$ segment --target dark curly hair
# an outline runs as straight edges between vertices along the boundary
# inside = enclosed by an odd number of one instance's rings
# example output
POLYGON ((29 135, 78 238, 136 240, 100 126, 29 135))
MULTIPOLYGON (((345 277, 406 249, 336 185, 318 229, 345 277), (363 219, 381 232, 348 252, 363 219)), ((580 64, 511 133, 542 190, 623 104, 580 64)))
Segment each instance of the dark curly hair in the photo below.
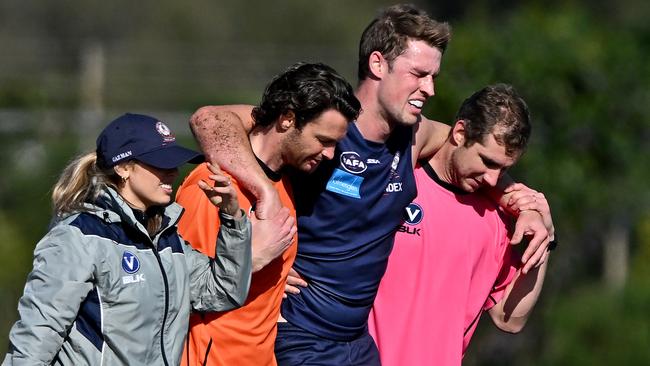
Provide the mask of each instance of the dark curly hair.
POLYGON ((317 118, 320 114, 329 109, 336 109, 350 121, 354 120, 358 117, 361 108, 360 103, 354 95, 351 85, 332 68, 322 63, 297 63, 278 75, 267 85, 260 104, 252 110, 252 116, 257 125, 266 126, 274 122, 283 114, 289 111, 293 111, 295 115, 295 127, 300 130, 305 124, 317 118))
POLYGON ((494 84, 486 87, 475 93, 463 102, 456 117, 456 121, 465 120, 465 147, 477 142, 481 143, 487 134, 493 133, 497 142, 505 146, 507 155, 511 156, 524 152, 528 142, 531 132, 530 114, 526 103, 511 85, 503 84, 494 84))

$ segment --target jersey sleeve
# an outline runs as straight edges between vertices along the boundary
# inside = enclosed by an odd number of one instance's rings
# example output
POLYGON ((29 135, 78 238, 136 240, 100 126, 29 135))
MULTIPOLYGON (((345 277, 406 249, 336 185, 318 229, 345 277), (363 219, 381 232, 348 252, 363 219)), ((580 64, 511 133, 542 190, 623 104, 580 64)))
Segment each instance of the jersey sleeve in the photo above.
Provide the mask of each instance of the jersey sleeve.
POLYGON ((486 311, 490 309, 499 302, 503 298, 506 288, 513 280, 517 272, 521 266, 521 258, 519 253, 515 250, 513 245, 509 244, 509 238, 507 238, 506 246, 501 267, 497 278, 490 294, 484 305, 484 310, 486 311))

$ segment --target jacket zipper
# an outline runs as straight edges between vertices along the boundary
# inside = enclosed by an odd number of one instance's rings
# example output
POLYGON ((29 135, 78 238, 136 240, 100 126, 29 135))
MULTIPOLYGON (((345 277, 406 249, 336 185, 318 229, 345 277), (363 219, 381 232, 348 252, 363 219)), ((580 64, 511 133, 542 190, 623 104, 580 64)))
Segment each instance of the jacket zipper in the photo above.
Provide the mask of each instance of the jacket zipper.
MULTIPOLYGON (((172 223, 171 221, 156 235, 156 239, 152 240, 149 238, 154 254, 156 258, 161 271, 162 276, 164 285, 165 295, 165 302, 162 326, 160 339, 161 353, 165 366, 169 366, 165 351, 164 340, 164 335, 169 308, 169 285, 167 276, 158 251, 157 244, 158 240, 170 227, 174 227, 179 220, 180 214, 172 223)), ((181 216, 184 211, 185 210, 181 210, 181 216)), ((149 237, 148 235, 145 236, 149 237)))
POLYGON ((155 243, 152 242, 153 250, 155 256, 159 265, 161 272, 163 280, 165 292, 165 302, 162 326, 160 339, 161 351, 163 360, 165 366, 169 366, 166 356, 164 344, 164 335, 166 323, 167 318, 169 309, 169 289, 168 280, 160 257, 155 243))

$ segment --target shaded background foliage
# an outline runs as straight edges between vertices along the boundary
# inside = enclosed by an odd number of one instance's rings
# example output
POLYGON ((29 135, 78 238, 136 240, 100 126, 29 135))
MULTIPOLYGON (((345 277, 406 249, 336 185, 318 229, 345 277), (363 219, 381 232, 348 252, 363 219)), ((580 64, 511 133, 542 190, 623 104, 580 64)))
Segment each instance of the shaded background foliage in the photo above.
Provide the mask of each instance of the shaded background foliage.
MULTIPOLYGON (((426 105, 427 117, 450 122, 463 99, 488 83, 507 82, 515 85, 528 102, 533 115, 533 136, 528 151, 511 175, 546 193, 552 209, 562 246, 553 254, 542 299, 522 335, 500 334, 488 321, 483 321, 464 361, 468 365, 576 365, 650 365, 650 317, 646 316, 650 303, 650 199, 648 164, 650 132, 650 47, 649 6, 644 0, 596 1, 473 1, 457 2, 418 2, 437 19, 450 21, 454 34, 436 85, 436 96, 426 105)), ((387 1, 315 2, 292 0, 281 2, 195 0, 188 2, 167 1, 109 2, 66 0, 51 2, 6 0, 0 3, 0 148, 5 173, 0 177, 0 355, 5 355, 8 330, 17 317, 16 305, 31 264, 33 247, 46 231, 50 212, 49 196, 52 185, 65 163, 77 153, 92 148, 97 131, 112 118, 126 111, 149 113, 167 121, 187 145, 194 144, 186 122, 195 109, 204 104, 256 103, 268 79, 296 61, 322 61, 333 66, 355 84, 357 41, 366 24, 387 1)))

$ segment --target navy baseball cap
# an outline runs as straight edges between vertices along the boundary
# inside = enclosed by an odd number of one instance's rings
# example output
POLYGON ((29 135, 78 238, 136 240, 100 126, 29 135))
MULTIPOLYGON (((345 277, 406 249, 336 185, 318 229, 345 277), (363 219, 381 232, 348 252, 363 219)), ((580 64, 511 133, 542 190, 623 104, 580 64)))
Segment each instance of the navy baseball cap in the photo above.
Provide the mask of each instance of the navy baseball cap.
POLYGON ((187 162, 198 164, 204 161, 204 155, 176 144, 173 132, 162 122, 156 118, 144 115, 127 113, 114 120, 102 131, 97 139, 97 158, 99 163, 106 168, 112 167, 123 161, 136 160, 160 169, 168 169, 175 168, 187 162))

